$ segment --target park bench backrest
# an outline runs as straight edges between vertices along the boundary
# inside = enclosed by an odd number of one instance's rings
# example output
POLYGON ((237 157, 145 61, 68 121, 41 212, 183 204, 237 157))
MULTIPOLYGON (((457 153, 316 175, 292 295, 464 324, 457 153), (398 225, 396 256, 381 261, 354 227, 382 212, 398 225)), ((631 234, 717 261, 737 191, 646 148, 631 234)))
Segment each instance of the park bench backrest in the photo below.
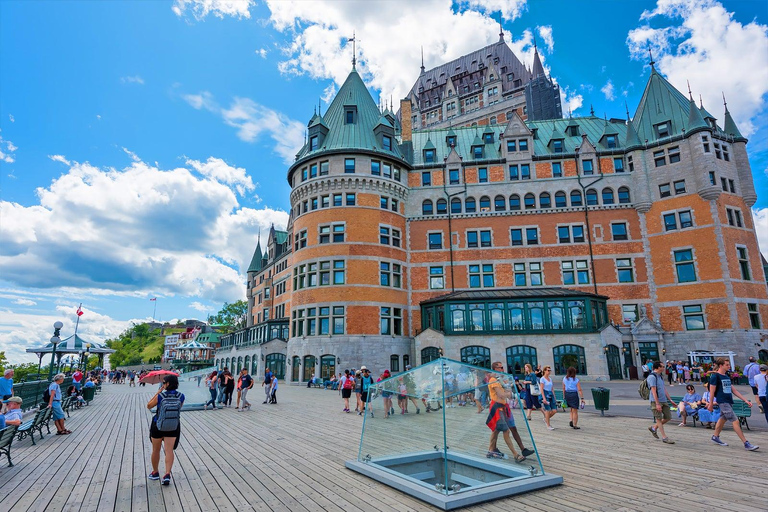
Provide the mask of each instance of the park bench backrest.
POLYGON ((18 426, 12 425, 0 430, 0 449, 5 448, 10 445, 13 440, 18 426))

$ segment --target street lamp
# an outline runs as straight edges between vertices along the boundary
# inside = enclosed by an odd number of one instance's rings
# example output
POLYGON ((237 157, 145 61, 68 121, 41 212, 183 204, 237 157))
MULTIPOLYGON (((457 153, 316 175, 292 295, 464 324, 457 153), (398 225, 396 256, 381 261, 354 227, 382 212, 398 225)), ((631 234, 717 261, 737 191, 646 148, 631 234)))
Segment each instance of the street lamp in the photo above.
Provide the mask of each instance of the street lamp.
POLYGON ((90 354, 89 351, 91 347, 91 343, 86 343, 85 346, 86 349, 83 355, 84 359, 83 370, 83 378, 84 378, 88 371, 88 362, 90 354))
POLYGON ((60 331, 63 327, 63 323, 60 321, 54 322, 54 333, 50 340, 53 348, 52 353, 52 358, 49 373, 49 382, 53 377, 53 370, 57 344, 61 342, 60 335, 60 331))

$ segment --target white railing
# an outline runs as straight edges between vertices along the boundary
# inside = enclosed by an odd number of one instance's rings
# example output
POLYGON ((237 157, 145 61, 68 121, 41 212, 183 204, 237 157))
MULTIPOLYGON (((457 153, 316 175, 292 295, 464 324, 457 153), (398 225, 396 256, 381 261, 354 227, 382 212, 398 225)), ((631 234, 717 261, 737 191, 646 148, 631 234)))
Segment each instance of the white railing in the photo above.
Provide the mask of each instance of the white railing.
POLYGON ((194 371, 181 374, 179 378, 186 379, 195 379, 198 377, 205 377, 211 373, 219 368, 214 366, 194 371))

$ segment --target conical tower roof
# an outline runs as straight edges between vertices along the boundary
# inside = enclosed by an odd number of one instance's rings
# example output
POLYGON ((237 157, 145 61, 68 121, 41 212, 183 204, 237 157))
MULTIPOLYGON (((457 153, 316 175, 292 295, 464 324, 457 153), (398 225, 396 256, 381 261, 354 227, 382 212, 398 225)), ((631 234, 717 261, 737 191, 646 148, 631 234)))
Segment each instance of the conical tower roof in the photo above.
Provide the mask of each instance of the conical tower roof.
POLYGON ((732 117, 727 107, 727 103, 724 102, 725 106, 725 110, 723 131, 725 134, 734 138, 734 140, 742 141, 746 142, 747 139, 741 134, 732 117))
POLYGON ((535 46, 534 53, 534 60, 533 65, 532 72, 533 78, 541 75, 545 75, 545 72, 543 68, 537 48, 535 46))
POLYGON ((247 272, 257 272, 261 271, 262 267, 262 250, 260 244, 260 237, 259 239, 250 264, 248 268, 247 272))
POLYGON ((692 96, 689 96, 689 107, 688 128, 688 132, 697 128, 707 128, 707 124, 699 109, 695 104, 695 102, 692 96))
POLYGON ((682 134, 683 130, 688 131, 689 105, 689 100, 652 67, 652 71, 633 119, 636 131, 641 140, 653 141, 658 139, 656 127, 662 124, 667 123, 667 131, 670 136, 682 134))

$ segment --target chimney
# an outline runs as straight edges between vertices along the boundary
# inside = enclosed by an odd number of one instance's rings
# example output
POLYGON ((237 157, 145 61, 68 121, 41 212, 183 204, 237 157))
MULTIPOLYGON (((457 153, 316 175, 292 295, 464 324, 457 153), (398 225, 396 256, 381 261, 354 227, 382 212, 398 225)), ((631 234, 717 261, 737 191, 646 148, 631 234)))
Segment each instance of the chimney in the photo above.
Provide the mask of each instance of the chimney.
POLYGON ((410 141, 412 140, 412 121, 411 100, 406 98, 401 100, 400 104, 401 122, 401 137, 403 142, 410 141))

